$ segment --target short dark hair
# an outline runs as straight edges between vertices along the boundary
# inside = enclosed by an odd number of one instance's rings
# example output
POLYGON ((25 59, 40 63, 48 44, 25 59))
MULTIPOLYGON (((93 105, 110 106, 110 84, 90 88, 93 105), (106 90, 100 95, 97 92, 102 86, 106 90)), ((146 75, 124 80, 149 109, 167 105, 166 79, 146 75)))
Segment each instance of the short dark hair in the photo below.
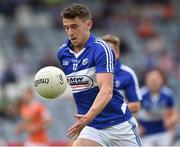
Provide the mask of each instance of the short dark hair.
POLYGON ((91 14, 89 8, 84 5, 80 4, 73 4, 73 5, 66 8, 61 12, 61 16, 64 18, 69 19, 76 19, 74 18, 78 17, 85 20, 90 20, 91 18, 91 14))
POLYGON ((148 69, 145 74, 146 76, 150 73, 155 71, 159 73, 161 76, 163 80, 163 84, 166 84, 167 82, 167 78, 165 72, 163 72, 160 68, 156 67, 153 68, 149 69, 148 69))

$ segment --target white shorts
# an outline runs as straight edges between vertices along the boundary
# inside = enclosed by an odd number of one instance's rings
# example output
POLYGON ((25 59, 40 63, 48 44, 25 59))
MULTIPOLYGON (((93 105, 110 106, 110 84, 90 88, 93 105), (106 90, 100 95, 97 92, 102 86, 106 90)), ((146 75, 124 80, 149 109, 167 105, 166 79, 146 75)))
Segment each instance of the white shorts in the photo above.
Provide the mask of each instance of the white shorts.
POLYGON ((171 145, 173 136, 174 135, 170 132, 164 132, 162 133, 158 133, 153 135, 149 135, 144 137, 142 137, 142 144, 145 146, 167 146, 171 145))
POLYGON ((103 146, 141 146, 141 142, 137 129, 137 123, 135 119, 133 118, 131 118, 131 119, 127 121, 114 126, 108 127, 104 129, 100 129, 100 130, 87 126, 83 128, 83 129, 78 137, 79 138, 84 138, 95 141, 103 146))

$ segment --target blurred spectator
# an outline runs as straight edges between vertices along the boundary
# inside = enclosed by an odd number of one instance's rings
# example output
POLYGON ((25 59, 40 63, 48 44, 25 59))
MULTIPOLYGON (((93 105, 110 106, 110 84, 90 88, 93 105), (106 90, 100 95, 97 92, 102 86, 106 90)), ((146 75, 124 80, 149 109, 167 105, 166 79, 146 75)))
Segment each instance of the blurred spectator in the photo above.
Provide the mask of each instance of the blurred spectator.
POLYGON ((165 51, 161 52, 161 54, 159 56, 158 61, 157 65, 158 63, 158 68, 162 70, 166 75, 173 73, 173 70, 175 66, 174 67, 174 63, 173 58, 171 54, 165 51))
POLYGON ((172 20, 174 17, 175 19, 176 14, 176 11, 174 5, 173 5, 169 2, 165 3, 165 5, 163 7, 163 14, 162 18, 167 21, 172 20))
POLYGON ((45 0, 27 0, 28 4, 33 8, 33 10, 37 12, 40 11, 44 10, 46 5, 45 4, 45 0))
POLYGON ((21 120, 17 126, 16 126, 15 130, 18 134, 23 132, 27 132, 29 136, 26 142, 25 141, 25 145, 47 145, 48 141, 47 131, 46 133, 46 131, 50 123, 51 118, 50 115, 50 114, 43 104, 37 101, 34 96, 33 94, 33 90, 30 88, 26 88, 28 89, 23 90, 22 97, 20 103, 19 109, 21 120))
POLYGON ((48 66, 54 66, 58 67, 59 66, 58 62, 52 53, 53 52, 51 52, 48 50, 46 50, 42 59, 40 62, 40 68, 42 68, 48 66))
POLYGON ((21 55, 17 60, 14 65, 14 69, 16 73, 16 74, 19 78, 17 79, 19 80, 27 78, 30 74, 30 69, 29 71, 30 67, 28 66, 30 66, 27 61, 26 62, 25 55, 24 57, 22 53, 21 55))
POLYGON ((141 69, 139 70, 146 70, 151 69, 155 67, 157 63, 157 58, 158 58, 156 53, 152 52, 152 50, 146 50, 144 56, 141 58, 143 59, 141 59, 144 64, 140 67, 141 69))
POLYGON ((16 5, 16 2, 12 0, 0 0, 0 14, 4 14, 6 17, 7 18, 14 18, 16 5))
POLYGON ((60 18, 60 16, 59 15, 62 8, 62 4, 63 0, 45 0, 47 6, 50 11, 52 20, 52 23, 55 28, 58 28, 62 25, 60 21, 62 20, 58 18, 60 18))
POLYGON ((13 83, 17 82, 18 78, 15 71, 13 66, 11 62, 9 61, 8 61, 6 66, 3 66, 6 68, 2 71, 2 75, 0 81, 0 82, 2 86, 3 87, 4 87, 9 83, 13 83))
MULTIPOLYGON (((161 36, 157 35, 150 39, 149 39, 146 41, 144 46, 145 50, 142 58, 140 59, 143 64, 139 67, 139 73, 140 85, 144 85, 144 76, 147 71, 157 67, 159 66, 163 71, 165 64, 162 62, 166 62, 170 63, 169 54, 165 51, 166 43, 165 41, 161 36), (165 59, 165 55, 169 56, 165 59), (167 59, 168 61, 165 60, 167 59)), ((168 69, 170 69, 170 68, 172 64, 169 64, 168 69)))
POLYGON ((176 43, 174 55, 175 61, 178 65, 180 62, 180 38, 176 43))
POLYGON ((15 110, 14 107, 15 109, 14 105, 14 101, 10 99, 7 93, 7 89, 6 88, 8 87, 3 87, 2 90, 2 94, 0 96, 0 122, 3 118, 3 120, 12 121, 14 122, 17 118, 17 116, 14 110, 15 110))
POLYGON ((129 54, 131 50, 127 42, 124 38, 120 38, 120 43, 121 41, 119 48, 121 50, 121 54, 124 55, 125 54, 129 54))
POLYGON ((166 146, 171 145, 175 126, 176 124, 177 118, 177 114, 175 108, 174 97, 172 92, 167 86, 166 88, 165 82, 166 80, 164 75, 161 71, 157 69, 153 69, 146 74, 146 86, 142 88, 142 96, 143 98, 141 104, 141 108, 142 108, 138 114, 139 126, 140 133, 142 137, 142 139, 143 145, 148 146, 166 146))
POLYGON ((175 62, 175 67, 174 67, 176 72, 177 73, 175 73, 177 78, 180 80, 180 39, 178 40, 177 40, 175 48, 174 56, 175 62))
POLYGON ((148 19, 146 18, 142 18, 142 20, 141 20, 139 25, 137 29, 137 32, 140 38, 151 38, 155 36, 156 35, 156 31, 154 26, 152 22, 148 19))
POLYGON ((31 44, 28 36, 25 30, 26 29, 20 28, 19 27, 15 33, 14 38, 14 44, 18 51, 21 51, 28 48, 31 44))
POLYGON ((8 102, 6 98, 4 97, 6 96, 1 96, 0 99, 0 120, 2 116, 3 119, 7 117, 7 108, 8 102))
POLYGON ((171 0, 134 0, 134 2, 140 5, 153 4, 153 3, 162 4, 167 3, 171 0))
POLYGON ((161 36, 157 35, 147 41, 146 45, 145 46, 146 51, 154 55, 158 54, 162 51, 165 50, 166 46, 166 42, 165 41, 161 36))

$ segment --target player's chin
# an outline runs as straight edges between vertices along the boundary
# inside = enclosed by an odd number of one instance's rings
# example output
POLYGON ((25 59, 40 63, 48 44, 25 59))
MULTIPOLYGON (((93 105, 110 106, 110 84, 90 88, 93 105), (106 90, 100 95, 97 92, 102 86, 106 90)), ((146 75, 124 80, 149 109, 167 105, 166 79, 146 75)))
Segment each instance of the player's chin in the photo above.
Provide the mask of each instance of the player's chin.
POLYGON ((72 45, 77 47, 79 43, 76 41, 71 41, 72 45))
POLYGON ((79 46, 79 44, 77 43, 72 43, 73 47, 78 48, 79 46))
POLYGON ((79 46, 80 43, 79 42, 76 38, 75 40, 71 40, 72 45, 76 47, 79 46))

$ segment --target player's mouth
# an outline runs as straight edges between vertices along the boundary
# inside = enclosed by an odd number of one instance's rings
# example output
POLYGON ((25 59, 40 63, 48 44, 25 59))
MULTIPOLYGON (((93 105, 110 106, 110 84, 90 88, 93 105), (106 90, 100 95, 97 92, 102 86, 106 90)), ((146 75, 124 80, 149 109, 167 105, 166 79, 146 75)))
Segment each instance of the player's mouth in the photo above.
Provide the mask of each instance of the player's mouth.
POLYGON ((71 40, 72 44, 73 43, 77 42, 77 38, 76 37, 72 37, 71 40))

